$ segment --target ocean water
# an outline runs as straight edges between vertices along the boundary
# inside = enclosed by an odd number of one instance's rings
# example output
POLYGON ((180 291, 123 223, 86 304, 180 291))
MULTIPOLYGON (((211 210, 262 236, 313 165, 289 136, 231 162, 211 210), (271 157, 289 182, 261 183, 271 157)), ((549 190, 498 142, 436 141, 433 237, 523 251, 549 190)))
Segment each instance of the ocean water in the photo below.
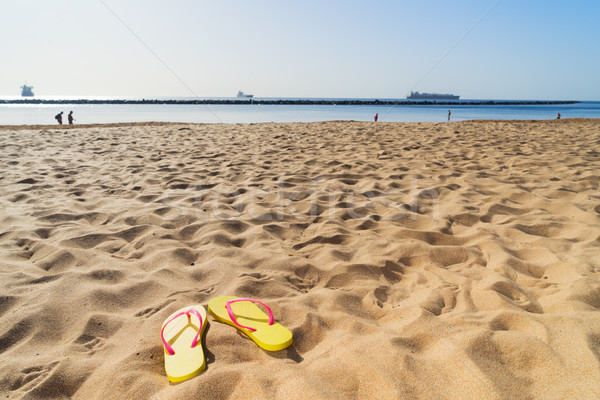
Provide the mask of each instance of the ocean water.
POLYGON ((449 109, 452 121, 492 119, 513 120, 536 120, 555 119, 559 111, 563 118, 600 118, 600 102, 582 102, 577 104, 555 105, 457 105, 403 105, 393 106, 371 105, 264 105, 254 104, 232 105, 219 105, 101 104, 97 105, 83 104, 0 104, 0 125, 45 124, 55 124, 54 116, 61 111, 65 111, 64 122, 69 111, 73 111, 76 124, 99 123, 160 121, 166 122, 217 123, 301 122, 339 120, 372 121, 374 115, 378 113, 380 122, 446 122, 449 109))

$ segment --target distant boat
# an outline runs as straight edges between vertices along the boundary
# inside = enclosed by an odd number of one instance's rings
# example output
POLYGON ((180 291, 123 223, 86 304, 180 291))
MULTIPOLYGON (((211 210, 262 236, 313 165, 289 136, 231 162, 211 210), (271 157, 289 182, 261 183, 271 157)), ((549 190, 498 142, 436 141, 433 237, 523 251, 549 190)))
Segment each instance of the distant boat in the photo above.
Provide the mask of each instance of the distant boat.
POLYGON ((253 98, 253 94, 245 94, 243 91, 239 90, 236 97, 239 98, 253 98))
POLYGON ((22 97, 33 97, 34 95, 33 90, 32 92, 33 86, 27 86, 25 83, 22 87, 21 85, 22 93, 22 97))
POLYGON ((434 99, 449 100, 458 100, 460 96, 451 94, 446 94, 428 93, 412 92, 412 90, 409 96, 407 96, 407 99, 434 99))

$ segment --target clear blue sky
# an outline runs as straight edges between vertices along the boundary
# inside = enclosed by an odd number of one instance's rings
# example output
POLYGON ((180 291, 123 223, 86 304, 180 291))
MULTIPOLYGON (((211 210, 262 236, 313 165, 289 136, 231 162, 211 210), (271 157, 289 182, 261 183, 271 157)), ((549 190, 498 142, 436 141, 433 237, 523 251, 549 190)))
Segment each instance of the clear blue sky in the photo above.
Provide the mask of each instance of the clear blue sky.
POLYGON ((77 96, 233 96, 240 89, 260 97, 317 97, 402 98, 412 89, 458 94, 467 99, 557 99, 600 100, 600 1, 502 0, 463 40, 459 41, 498 0, 423 0, 357 1, 175 0, 170 2, 154 0, 20 0, 3 2, 0 23, 2 62, 0 78, 0 95, 19 95, 19 86, 27 80, 39 97, 56 95, 77 96))

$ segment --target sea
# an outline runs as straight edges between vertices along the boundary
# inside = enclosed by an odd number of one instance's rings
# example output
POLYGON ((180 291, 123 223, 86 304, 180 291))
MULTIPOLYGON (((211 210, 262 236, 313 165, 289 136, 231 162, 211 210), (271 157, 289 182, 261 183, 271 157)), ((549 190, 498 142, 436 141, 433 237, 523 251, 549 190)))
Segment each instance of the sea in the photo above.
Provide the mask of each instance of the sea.
MULTIPOLYGON (((555 119, 560 112, 562 118, 600 118, 600 101, 585 101, 573 104, 552 105, 484 105, 476 103, 486 100, 459 100, 462 102, 470 102, 474 104, 448 105, 313 105, 293 104, 289 105, 241 104, 174 104, 170 105, 160 104, 0 104, 0 125, 56 124, 54 116, 64 110, 64 121, 68 112, 73 111, 76 124, 137 122, 230 123, 299 122, 311 122, 336 120, 355 121, 372 121, 377 113, 381 122, 446 122, 451 111, 451 121, 480 120, 540 120, 555 119)), ((168 99, 183 100, 209 99, 218 100, 231 100, 236 98, 192 98, 180 97, 168 99)), ((44 97, 49 100, 78 100, 82 98, 54 97, 44 97)), ((255 100, 300 100, 296 98, 255 98, 255 100)), ((104 100, 114 100, 117 98, 97 97, 86 97, 85 99, 104 100)), ((12 97, 0 96, 0 100, 23 99, 20 97, 12 97)), ((310 100, 377 100, 373 99, 319 99, 310 100)), ((378 99, 387 101, 404 100, 406 99, 378 99)), ((156 98, 161 101, 167 98, 156 98)))

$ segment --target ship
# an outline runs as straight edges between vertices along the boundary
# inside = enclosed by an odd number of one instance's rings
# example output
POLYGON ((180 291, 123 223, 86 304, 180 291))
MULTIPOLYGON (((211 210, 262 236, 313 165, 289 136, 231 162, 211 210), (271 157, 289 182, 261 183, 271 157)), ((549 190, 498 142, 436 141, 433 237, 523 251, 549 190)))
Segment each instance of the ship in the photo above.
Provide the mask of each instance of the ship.
POLYGON ((247 94, 240 90, 238 92, 236 97, 239 98, 253 98, 253 94, 247 94))
POLYGON ((21 92, 22 97, 33 97, 34 95, 33 90, 32 92, 33 86, 27 86, 27 84, 23 84, 25 85, 21 86, 22 92, 22 94, 21 92))
POLYGON ((416 92, 412 92, 407 97, 407 99, 424 100, 458 100, 460 96, 451 94, 424 93, 416 92))

